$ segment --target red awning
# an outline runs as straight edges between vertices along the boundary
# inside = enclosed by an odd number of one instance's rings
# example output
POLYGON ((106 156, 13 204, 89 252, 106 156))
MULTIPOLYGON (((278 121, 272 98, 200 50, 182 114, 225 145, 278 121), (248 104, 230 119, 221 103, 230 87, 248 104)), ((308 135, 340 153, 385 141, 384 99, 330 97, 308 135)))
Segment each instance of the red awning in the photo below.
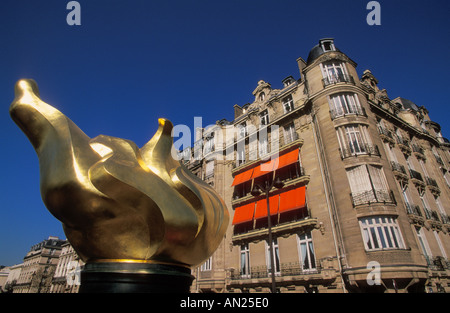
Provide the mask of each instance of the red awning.
POLYGON ((289 152, 269 161, 263 163, 259 165, 252 169, 246 171, 235 176, 232 186, 236 186, 237 185, 245 182, 251 179, 255 179, 256 178, 272 172, 277 169, 279 169, 294 163, 298 161, 299 155, 299 148, 289 152))
POLYGON ((254 170, 255 169, 251 169, 236 175, 233 182, 231 186, 235 186, 239 184, 241 184, 245 182, 250 180, 252 178, 252 174, 254 170))
POLYGON ((232 224, 234 225, 252 221, 254 215, 255 207, 255 202, 254 202, 238 207, 235 208, 235 210, 232 224))
POLYGON ((296 189, 290 190, 281 194, 280 195, 280 200, 279 211, 280 213, 290 211, 301 208, 305 207, 306 203, 305 190, 306 190, 305 186, 303 186, 296 189))
MULTIPOLYGON (((267 217, 267 202, 266 198, 256 201, 255 219, 266 217, 267 217)), ((270 214, 271 216, 275 215, 278 213, 279 201, 279 195, 269 196, 270 214)))
POLYGON ((294 163, 298 161, 299 154, 299 150, 297 149, 294 150, 280 156, 279 158, 278 167, 276 163, 275 166, 274 170, 279 169, 294 163))
POLYGON ((274 167, 275 162, 274 161, 276 160, 272 160, 261 164, 254 168, 254 170, 251 178, 253 179, 272 172, 274 167))

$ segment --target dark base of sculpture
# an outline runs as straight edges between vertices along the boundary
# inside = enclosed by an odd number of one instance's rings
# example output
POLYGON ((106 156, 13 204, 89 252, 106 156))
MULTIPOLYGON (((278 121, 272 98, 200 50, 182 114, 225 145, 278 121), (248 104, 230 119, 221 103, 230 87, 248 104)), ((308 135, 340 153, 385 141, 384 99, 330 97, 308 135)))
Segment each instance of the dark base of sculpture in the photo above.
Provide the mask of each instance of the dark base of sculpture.
POLYGON ((81 285, 78 293, 189 293, 190 287, 194 278, 191 274, 190 268, 186 267, 168 264, 132 262, 87 262, 81 272, 81 285))

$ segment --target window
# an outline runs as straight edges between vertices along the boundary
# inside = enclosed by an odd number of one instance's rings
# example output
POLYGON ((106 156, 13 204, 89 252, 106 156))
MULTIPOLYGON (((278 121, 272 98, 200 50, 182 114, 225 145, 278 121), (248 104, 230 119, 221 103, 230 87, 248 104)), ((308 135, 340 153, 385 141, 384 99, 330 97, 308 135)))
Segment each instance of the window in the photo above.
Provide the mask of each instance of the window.
POLYGON ((348 93, 343 93, 330 96, 330 101, 329 101, 331 116, 333 119, 339 117, 344 116, 349 114, 364 115, 357 96, 356 94, 348 93))
POLYGON ((323 77, 323 83, 325 88, 328 85, 337 83, 342 82, 354 82, 351 76, 348 75, 344 64, 340 62, 332 61, 330 62, 322 63, 321 66, 323 77))
POLYGON ((236 165, 238 166, 244 163, 245 161, 245 147, 243 144, 242 146, 238 144, 237 147, 237 152, 236 165))
POLYGON ((362 165, 347 169, 347 175, 352 193, 351 194, 353 205, 369 204, 375 202, 393 202, 384 173, 381 167, 373 165, 362 165))
POLYGON ((259 99, 262 103, 265 99, 265 93, 263 92, 262 91, 259 97, 259 99))
POLYGON ((374 250, 389 249, 404 249, 404 245, 402 236, 396 220, 395 218, 386 216, 379 216, 377 217, 369 217, 360 219, 360 225, 364 242, 365 248, 368 251, 374 250))
POLYGON ((302 268, 303 271, 315 270, 316 268, 315 256, 311 233, 309 232, 297 236, 299 248, 299 255, 300 261, 302 268))
POLYGON ((423 253, 426 258, 432 256, 429 246, 422 228, 416 227, 416 231, 417 237, 419 241, 423 253))
POLYGON ((333 51, 335 51, 335 47, 332 39, 325 39, 320 41, 320 44, 324 52, 333 51))
POLYGON ((268 125, 269 123, 269 117, 268 110, 264 110, 264 111, 260 113, 260 124, 263 125, 268 125))
POLYGON ((435 229, 433 232, 436 240, 438 244, 439 248, 441 252, 441 256, 445 258, 446 259, 447 259, 447 255, 445 251, 444 247, 437 231, 435 229))
MULTIPOLYGON (((280 275, 280 268, 279 251, 277 238, 273 239, 273 264, 275 265, 274 269, 275 275, 280 275)), ((268 242, 266 240, 266 259, 267 269, 270 277, 271 273, 271 266, 272 262, 270 262, 270 246, 268 242)))
POLYGON ((206 162, 205 171, 205 179, 209 178, 213 176, 214 176, 214 160, 213 160, 206 162))
POLYGON ((284 111, 284 113, 287 113, 293 110, 294 108, 294 104, 293 99, 291 95, 290 95, 286 97, 282 100, 284 111))
POLYGON ((212 267, 212 257, 210 257, 206 262, 202 264, 200 270, 203 271, 210 271, 212 267))
POLYGON ((239 136, 238 138, 240 139, 246 137, 247 133, 247 126, 245 122, 244 122, 238 126, 239 130, 239 136))
POLYGON ((359 127, 355 126, 347 126, 345 130, 348 144, 351 153, 355 153, 357 154, 361 153, 365 153, 365 146, 363 138, 360 131, 359 127))
POLYGON ((268 145, 267 134, 264 136, 261 135, 261 132, 259 135, 259 153, 260 157, 265 155, 269 152, 268 145))
POLYGON ((291 85, 295 82, 295 79, 291 76, 290 76, 286 78, 282 81, 284 87, 287 87, 291 85))
POLYGON ((250 277, 250 259, 249 261, 250 256, 249 245, 247 244, 243 244, 240 248, 240 273, 241 277, 246 278, 250 277))
POLYGON ((295 130, 295 126, 293 122, 284 127, 284 140, 285 144, 292 142, 297 139, 297 134, 295 130))
POLYGON ((371 144, 370 138, 366 125, 354 124, 352 125, 340 127, 336 130, 338 139, 340 145, 341 157, 346 158, 363 154, 374 155, 379 155, 379 151, 377 146, 371 144))
POLYGON ((214 149, 214 137, 209 137, 205 139, 204 148, 204 155, 205 155, 213 151, 214 149))

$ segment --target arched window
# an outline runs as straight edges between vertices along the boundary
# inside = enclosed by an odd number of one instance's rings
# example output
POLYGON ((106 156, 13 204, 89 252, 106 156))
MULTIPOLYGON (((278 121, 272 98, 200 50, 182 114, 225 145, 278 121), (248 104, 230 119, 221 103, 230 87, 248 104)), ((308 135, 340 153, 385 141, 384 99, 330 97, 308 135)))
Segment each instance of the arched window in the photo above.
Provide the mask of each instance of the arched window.
POLYGON ((264 101, 265 97, 265 93, 263 92, 261 92, 259 98, 261 102, 264 101))

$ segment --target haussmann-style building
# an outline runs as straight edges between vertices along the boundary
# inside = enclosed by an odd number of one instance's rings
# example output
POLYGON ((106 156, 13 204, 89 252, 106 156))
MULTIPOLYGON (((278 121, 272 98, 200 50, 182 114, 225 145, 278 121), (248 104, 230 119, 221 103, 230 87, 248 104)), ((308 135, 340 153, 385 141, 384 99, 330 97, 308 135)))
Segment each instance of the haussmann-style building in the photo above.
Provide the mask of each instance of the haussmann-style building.
POLYGON ((195 292, 271 292, 274 272, 276 292, 449 292, 450 215, 450 176, 448 172, 450 157, 450 142, 442 136, 439 124, 431 120, 426 108, 401 97, 391 99, 368 69, 358 78, 356 63, 336 47, 333 39, 322 39, 310 52, 306 60, 298 57, 299 79, 288 76, 277 89, 261 79, 253 91, 252 102, 241 106, 234 105, 234 121, 220 120, 211 129, 197 129, 197 142, 179 153, 187 167, 217 190, 228 206, 231 217, 230 225, 223 242, 211 258, 192 272, 196 277, 191 288, 195 292), (272 238, 269 243, 269 230, 272 238))
POLYGON ((62 248, 61 247, 66 241, 54 236, 49 236, 48 239, 42 241, 32 246, 26 256, 24 257, 19 276, 13 287, 13 293, 49 293, 51 288, 53 278, 62 248))

